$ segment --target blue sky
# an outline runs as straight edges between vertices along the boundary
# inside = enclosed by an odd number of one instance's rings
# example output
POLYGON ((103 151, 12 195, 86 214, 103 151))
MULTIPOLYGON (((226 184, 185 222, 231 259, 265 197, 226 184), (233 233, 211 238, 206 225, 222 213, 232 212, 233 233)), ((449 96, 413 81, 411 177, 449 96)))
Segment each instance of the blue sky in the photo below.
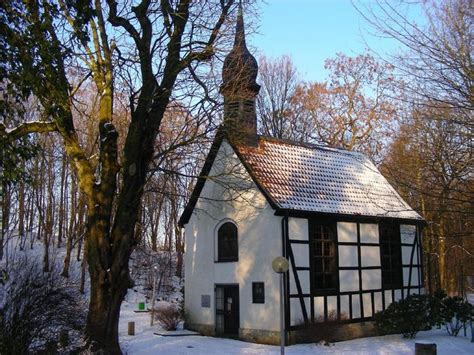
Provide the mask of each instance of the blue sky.
MULTIPOLYGON (((257 57, 263 54, 269 57, 276 57, 286 54, 291 56, 299 72, 305 80, 316 80, 321 81, 327 76, 323 66, 325 59, 334 57, 339 51, 351 56, 361 53, 369 47, 381 54, 389 52, 397 48, 396 44, 386 39, 376 38, 370 34, 371 30, 367 23, 354 7, 350 0, 267 0, 266 3, 260 3, 260 26, 255 34, 251 35, 247 42, 256 50, 257 57)), ((366 1, 357 1, 365 5, 366 1)))

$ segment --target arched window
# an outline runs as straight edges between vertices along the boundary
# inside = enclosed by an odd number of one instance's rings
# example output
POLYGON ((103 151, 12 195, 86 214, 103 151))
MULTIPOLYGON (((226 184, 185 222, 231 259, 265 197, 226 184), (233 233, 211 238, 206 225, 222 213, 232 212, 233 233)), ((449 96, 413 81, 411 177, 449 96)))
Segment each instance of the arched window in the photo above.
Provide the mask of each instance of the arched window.
POLYGON ((237 228, 235 224, 231 222, 226 222, 219 227, 217 235, 218 243, 217 242, 218 252, 218 258, 217 258, 219 262, 238 261, 238 232, 237 228))

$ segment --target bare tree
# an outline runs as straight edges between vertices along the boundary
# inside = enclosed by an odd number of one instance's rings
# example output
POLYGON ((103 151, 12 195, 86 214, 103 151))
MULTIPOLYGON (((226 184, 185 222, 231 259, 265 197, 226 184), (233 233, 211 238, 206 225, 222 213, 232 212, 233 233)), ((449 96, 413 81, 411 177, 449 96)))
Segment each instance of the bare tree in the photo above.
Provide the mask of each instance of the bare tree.
POLYGON ((473 227, 474 223, 473 205, 474 197, 472 171, 474 159, 471 143, 465 134, 459 131, 459 126, 446 116, 456 115, 456 111, 443 108, 426 108, 422 111, 413 111, 411 118, 402 124, 382 168, 385 175, 404 198, 416 209, 422 213, 429 225, 424 231, 424 244, 427 286, 429 290, 444 289, 451 293, 463 294, 464 281, 465 276, 473 273, 474 241, 473 227))
POLYGON ((428 289, 444 288, 451 292, 462 293, 465 275, 472 272, 473 239, 472 228, 472 149, 474 100, 473 27, 472 2, 468 0, 433 0, 418 2, 400 0, 396 2, 380 0, 369 5, 355 4, 356 8, 375 30, 376 34, 397 41, 400 49, 384 58, 395 67, 395 72, 403 79, 406 103, 410 104, 409 121, 403 123, 395 141, 389 152, 388 160, 384 167, 387 175, 406 199, 419 208, 430 225, 425 229, 424 248, 427 253, 428 289), (419 17, 414 19, 413 13, 419 17))
POLYGON ((295 66, 289 56, 283 56, 272 60, 262 56, 259 61, 259 80, 261 87, 257 100, 257 109, 260 125, 259 129, 262 134, 279 138, 299 140, 300 136, 295 128, 297 117, 291 114, 291 101, 296 91, 297 86, 300 82, 295 66))
POLYGON ((326 60, 325 67, 329 72, 328 78, 323 82, 305 82, 300 79, 289 57, 283 57, 272 61, 262 58, 260 62, 260 75, 262 87, 257 100, 261 133, 279 138, 283 138, 299 141, 316 143, 353 150, 362 150, 373 158, 381 157, 387 132, 394 128, 394 122, 400 109, 395 98, 401 95, 400 90, 401 83, 395 79, 392 65, 380 62, 369 54, 363 54, 352 57, 339 53, 335 57, 326 60))
POLYGON ((107 0, 107 8, 98 0, 91 2, 12 0, 1 4, 2 26, 2 74, 14 84, 10 89, 19 96, 33 93, 40 101, 44 118, 34 122, 26 122, 2 132, 10 140, 35 132, 57 132, 62 138, 65 151, 77 176, 80 189, 84 195, 87 207, 86 249, 91 285, 90 300, 86 331, 87 340, 93 351, 100 349, 110 353, 120 353, 118 338, 118 322, 121 303, 131 283, 128 266, 130 254, 136 242, 135 229, 147 175, 156 150, 155 140, 160 130, 163 117, 174 93, 183 93, 193 83, 205 93, 203 101, 207 93, 202 77, 206 72, 206 63, 216 54, 216 48, 235 1, 218 1, 192 2, 188 0, 152 2, 145 0, 132 4, 107 0), (91 120, 98 128, 98 155, 93 157, 85 150, 79 137, 73 115, 72 104, 76 88, 72 86, 66 68, 81 61, 85 64, 84 81, 90 78, 98 93, 98 115, 91 120), (121 80, 128 72, 136 85, 130 88, 130 123, 124 135, 124 145, 119 158, 118 144, 119 132, 115 126, 114 111, 114 94, 121 80), (120 68, 129 69, 119 73, 120 68), (109 39, 112 32, 115 40, 109 39), (116 29, 111 32, 110 25, 116 29))
POLYGON ((463 125, 468 129, 471 136, 473 127, 472 113, 474 109, 474 93, 473 30, 472 0, 432 0, 420 2, 412 2, 404 0, 394 1, 380 0, 371 5, 355 5, 358 10, 380 35, 394 39, 401 45, 401 50, 386 59, 395 66, 406 83, 405 89, 409 98, 419 105, 436 107, 457 108, 459 114, 449 117, 450 120, 463 125), (409 16, 407 11, 414 7, 423 13, 423 18, 417 21, 409 16))

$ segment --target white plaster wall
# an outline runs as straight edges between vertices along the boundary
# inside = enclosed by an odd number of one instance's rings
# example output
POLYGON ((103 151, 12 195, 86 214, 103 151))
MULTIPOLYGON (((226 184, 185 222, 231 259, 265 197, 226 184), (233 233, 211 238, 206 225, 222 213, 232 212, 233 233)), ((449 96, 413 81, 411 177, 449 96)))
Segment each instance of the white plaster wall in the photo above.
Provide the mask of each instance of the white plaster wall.
POLYGON ((381 271, 380 269, 378 270, 362 270, 362 289, 365 290, 377 289, 381 289, 381 271))
POLYGON ((340 291, 343 292, 355 291, 359 291, 359 274, 358 270, 339 270, 339 281, 340 291))
MULTIPOLYGON (((303 295, 304 294, 309 294, 310 292, 310 274, 309 270, 300 270, 299 272, 298 270, 298 275, 303 295)), ((290 294, 297 294, 297 288, 293 273, 291 267, 290 269, 289 275, 290 279, 290 294)))
MULTIPOLYGON (((290 315, 290 319, 291 325, 299 325, 304 324, 304 318, 299 298, 291 298, 290 301, 290 306, 291 310, 290 315)), ((304 299, 307 315, 309 317, 311 316, 310 311, 311 310, 310 305, 310 299, 309 297, 305 297, 304 299)))
POLYGON ((374 266, 379 267, 381 266, 380 257, 380 247, 378 246, 362 246, 361 249, 361 266, 364 267, 374 266))
POLYGON ((328 318, 331 320, 337 320, 337 296, 329 296, 328 295, 327 300, 328 318))
POLYGON ((416 236, 416 226, 412 225, 400 225, 401 243, 413 244, 415 236, 416 236))
POLYGON ((394 293, 395 293, 394 302, 395 302, 399 301, 402 297, 402 293, 401 290, 397 289, 399 290, 395 290, 394 293))
POLYGON ((379 233, 378 224, 375 224, 361 223, 359 227, 360 229, 360 234, 361 242, 364 243, 371 243, 378 244, 379 242, 379 233))
POLYGON ((308 220, 303 218, 299 218, 289 217, 288 226, 289 234, 289 238, 292 239, 306 241, 310 240, 309 239, 309 231, 308 220))
POLYGON ((268 330, 278 331, 279 327, 279 277, 271 268, 272 260, 282 252, 281 237, 281 217, 274 216, 274 211, 247 174, 244 168, 228 143, 223 141, 210 174, 210 179, 205 184, 189 222, 185 227, 185 307, 187 322, 211 325, 215 325, 215 305, 214 284, 239 284, 240 298, 240 328, 268 330), (225 218, 233 220, 238 228, 238 236, 239 262, 215 263, 215 249, 216 227, 225 218), (252 304, 252 282, 265 282, 265 304, 252 304), (211 295, 211 308, 201 307, 201 295, 211 295))
POLYGON ((349 301, 349 296, 347 295, 343 295, 341 296, 340 297, 341 316, 341 319, 349 319, 350 314, 349 301))
POLYGON ((360 306, 360 296, 357 294, 353 295, 352 296, 352 304, 353 318, 359 318, 361 317, 360 306))
POLYGON ((417 286, 422 282, 419 278, 420 272, 419 274, 419 269, 418 267, 414 267, 412 271, 412 280, 411 285, 413 286, 417 286))
MULTIPOLYGON (((308 219, 289 217, 288 222, 288 227, 289 239, 294 240, 307 241, 309 240, 308 219)), ((309 244, 302 244, 292 243, 291 245, 295 261, 295 267, 310 267, 309 249, 309 244)), ((302 324, 303 316, 300 302, 298 298, 290 299, 290 320, 292 325, 302 324)), ((298 275, 303 295, 304 294, 310 294, 310 274, 309 270, 298 270, 298 275)), ((298 292, 292 267, 290 265, 289 276, 290 294, 297 294, 298 292)), ((306 308, 308 316, 310 316, 310 298, 305 298, 306 308)))
MULTIPOLYGON (((409 265, 411 260, 411 257, 412 247, 408 246, 402 246, 402 263, 405 265, 409 265)), ((418 246, 417 246, 414 252, 413 257, 413 264, 418 264, 418 252, 417 250, 418 246)))
MULTIPOLYGON (((413 244, 415 240, 416 236, 416 226, 410 225, 400 225, 401 242, 408 244, 413 244)), ((402 261, 403 265, 409 265, 411 261, 416 265, 420 262, 418 258, 419 254, 419 245, 417 245, 413 253, 413 260, 411 260, 412 246, 402 246, 402 261)), ((420 282, 418 275, 419 272, 418 267, 413 267, 412 272, 410 286, 418 286, 420 282)), ((403 267, 403 285, 408 287, 409 279, 409 267, 403 267)), ((411 293, 415 292, 412 289, 410 292, 411 293)))
POLYGON ((295 266, 298 267, 309 267, 310 265, 309 245, 307 244, 300 244, 292 243, 291 245, 293 253, 295 260, 295 266))
POLYGON ((338 241, 341 242, 351 242, 356 243, 357 241, 357 223, 345 222, 338 222, 337 225, 337 229, 338 241))
POLYGON ((314 297, 314 310, 315 320, 320 321, 324 321, 324 297, 314 297))
MULTIPOLYGON (((418 268, 413 266, 412 271, 410 286, 417 286, 419 285, 418 274, 418 268)), ((408 284, 409 280, 409 276, 410 268, 408 267, 404 267, 403 270, 403 281, 404 286, 409 286, 408 284)))
POLYGON ((382 292, 376 292, 375 291, 374 296, 375 312, 381 311, 383 308, 382 296, 382 292))
POLYGON ((353 267, 358 266, 358 250, 357 246, 338 245, 338 249, 339 255, 338 254, 339 260, 339 266, 342 267, 353 267))
POLYGON ((371 294, 369 293, 364 293, 363 295, 362 293, 363 301, 364 317, 370 317, 373 315, 372 312, 372 303, 371 294))

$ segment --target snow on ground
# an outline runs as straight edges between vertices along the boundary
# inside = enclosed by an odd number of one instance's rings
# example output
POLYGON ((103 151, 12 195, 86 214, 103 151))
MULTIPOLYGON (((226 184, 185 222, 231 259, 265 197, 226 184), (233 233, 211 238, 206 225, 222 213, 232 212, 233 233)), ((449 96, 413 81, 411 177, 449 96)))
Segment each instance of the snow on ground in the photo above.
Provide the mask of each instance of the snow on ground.
MULTIPOLYGON (((163 331, 158 325, 150 326, 150 313, 134 313, 138 308, 137 304, 146 300, 143 293, 130 290, 122 305, 119 329, 119 334, 122 351, 126 354, 132 355, 161 354, 224 354, 228 355, 237 354, 279 354, 280 350, 279 346, 273 346, 249 343, 236 340, 201 336, 159 336, 152 333, 163 331), (135 336, 127 336, 127 325, 128 321, 135 321, 135 336)), ((365 338, 331 344, 333 346, 328 346, 313 344, 300 344, 286 347, 286 354, 342 354, 346 353, 357 354, 414 354, 414 342, 437 343, 438 354, 457 354, 474 354, 474 343, 470 343, 470 330, 465 338, 461 330, 459 337, 449 337, 444 329, 420 332, 414 340, 404 339, 399 335, 365 338)), ((38 258, 42 258, 43 250, 40 243, 34 243, 33 248, 20 252, 17 245, 10 245, 7 255, 12 259, 20 255, 38 258)), ((64 257, 64 248, 57 250, 51 250, 51 261, 56 260, 61 267, 64 257)), ((75 249, 74 256, 71 261, 71 273, 78 276, 81 263, 75 261, 75 249)), ((0 265, 0 269, 4 266, 5 258, 0 265)))
MULTIPOLYGON (((139 354, 224 354, 228 355, 235 354, 280 354, 280 347, 256 344, 229 339, 199 336, 160 336, 152 334, 161 330, 157 324, 150 328, 150 313, 134 313, 137 308, 137 302, 141 301, 138 295, 130 295, 122 305, 119 332, 121 346, 124 354, 134 355, 139 354), (127 336, 127 325, 128 321, 135 321, 135 336, 127 336)), ((365 338, 335 343, 328 346, 313 344, 300 344, 286 347, 286 354, 342 354, 346 353, 357 354, 414 354, 415 342, 428 343, 436 343, 438 354, 474 354, 474 343, 470 343, 470 331, 465 338, 461 330, 459 337, 449 337, 444 329, 436 329, 418 333, 416 339, 405 339, 400 335, 394 335, 365 338)))

